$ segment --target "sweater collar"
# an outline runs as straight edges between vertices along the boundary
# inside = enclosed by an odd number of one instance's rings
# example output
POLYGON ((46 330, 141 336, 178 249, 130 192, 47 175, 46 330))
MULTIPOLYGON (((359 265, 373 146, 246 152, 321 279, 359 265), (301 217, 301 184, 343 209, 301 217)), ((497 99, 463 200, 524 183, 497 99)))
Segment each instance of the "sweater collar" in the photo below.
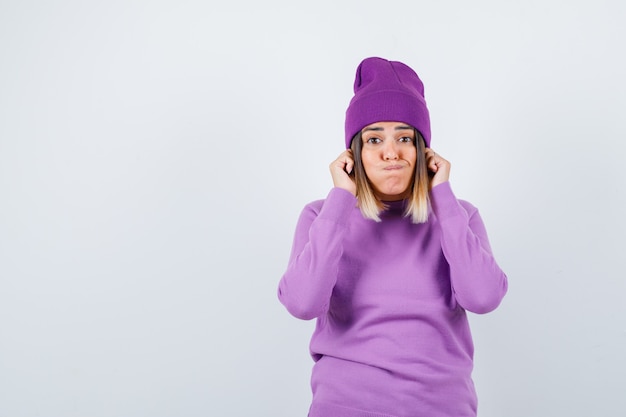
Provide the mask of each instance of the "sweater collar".
POLYGON ((382 212, 392 214, 399 213, 403 214, 408 206, 408 202, 407 198, 402 200, 392 201, 383 201, 384 206, 387 208, 382 212))

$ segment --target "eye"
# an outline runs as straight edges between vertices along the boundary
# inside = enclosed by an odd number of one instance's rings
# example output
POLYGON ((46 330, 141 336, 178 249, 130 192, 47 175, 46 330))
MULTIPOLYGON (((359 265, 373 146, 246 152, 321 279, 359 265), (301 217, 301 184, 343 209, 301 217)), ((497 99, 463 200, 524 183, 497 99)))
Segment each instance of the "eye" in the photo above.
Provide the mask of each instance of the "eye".
POLYGON ((398 139, 399 142, 404 143, 412 143, 414 138, 406 136, 398 139))
POLYGON ((371 144, 378 144, 382 142, 383 141, 379 138, 375 137, 371 137, 366 140, 366 143, 371 144))

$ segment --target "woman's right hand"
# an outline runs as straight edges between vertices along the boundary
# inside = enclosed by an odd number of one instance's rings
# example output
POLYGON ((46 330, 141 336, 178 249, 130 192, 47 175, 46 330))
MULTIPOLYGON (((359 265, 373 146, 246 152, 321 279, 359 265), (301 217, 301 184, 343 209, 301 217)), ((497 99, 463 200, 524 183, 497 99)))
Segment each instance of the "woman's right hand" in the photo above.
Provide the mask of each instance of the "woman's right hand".
POLYGON ((354 168, 354 162, 351 150, 348 149, 340 154, 338 158, 331 163, 329 167, 333 181, 335 187, 342 188, 348 191, 354 195, 356 195, 356 185, 352 175, 350 176, 354 168))

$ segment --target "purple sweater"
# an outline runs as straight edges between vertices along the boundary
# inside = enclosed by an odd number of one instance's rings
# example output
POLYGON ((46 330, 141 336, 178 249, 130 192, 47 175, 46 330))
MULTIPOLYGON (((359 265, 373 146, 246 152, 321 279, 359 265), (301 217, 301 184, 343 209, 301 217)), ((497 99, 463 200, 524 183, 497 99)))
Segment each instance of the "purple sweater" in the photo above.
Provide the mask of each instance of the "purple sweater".
POLYGON ((431 189, 431 211, 428 223, 414 224, 403 215, 405 201, 391 203, 378 222, 363 218, 352 194, 340 188, 333 188, 326 199, 307 204, 299 218, 288 267, 279 284, 278 297, 292 315, 305 320, 317 318, 317 324, 309 347, 315 363, 311 380, 313 396, 309 417, 463 417, 476 416, 477 400, 471 376, 473 364, 473 345, 466 312, 487 313, 497 307, 507 290, 507 279, 493 258, 484 225, 475 207, 455 197, 448 182, 431 189))

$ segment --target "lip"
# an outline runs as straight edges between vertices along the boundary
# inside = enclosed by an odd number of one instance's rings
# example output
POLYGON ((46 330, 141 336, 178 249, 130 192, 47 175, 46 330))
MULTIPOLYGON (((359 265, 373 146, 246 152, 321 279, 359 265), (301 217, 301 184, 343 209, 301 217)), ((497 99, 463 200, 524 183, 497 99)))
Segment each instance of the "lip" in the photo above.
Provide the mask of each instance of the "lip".
POLYGON ((390 165, 385 167, 384 166, 384 170, 390 171, 403 169, 405 167, 401 165, 390 165))

